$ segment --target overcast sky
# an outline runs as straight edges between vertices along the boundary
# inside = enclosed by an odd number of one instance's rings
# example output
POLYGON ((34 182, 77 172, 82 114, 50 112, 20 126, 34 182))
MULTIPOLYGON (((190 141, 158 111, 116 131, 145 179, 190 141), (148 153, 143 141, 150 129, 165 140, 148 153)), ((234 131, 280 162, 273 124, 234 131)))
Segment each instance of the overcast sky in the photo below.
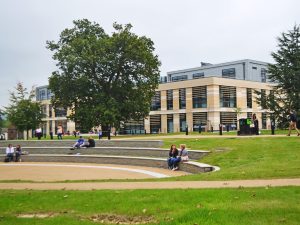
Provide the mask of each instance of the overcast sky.
POLYGON ((113 21, 123 24, 130 22, 133 26, 133 31, 139 35, 145 35, 154 41, 157 53, 162 63, 161 70, 161 75, 165 75, 169 71, 199 66, 201 62, 219 63, 247 58, 269 62, 273 62, 270 53, 276 50, 276 39, 281 33, 290 30, 296 24, 300 24, 300 0, 295 0, 189 0, 0 0, 0 107, 8 105, 8 90, 13 90, 19 80, 27 87, 47 85, 49 76, 56 68, 50 51, 45 48, 46 40, 57 40, 61 31, 68 27, 72 27, 72 21, 85 18, 98 23, 105 29, 107 33, 111 33, 113 21))

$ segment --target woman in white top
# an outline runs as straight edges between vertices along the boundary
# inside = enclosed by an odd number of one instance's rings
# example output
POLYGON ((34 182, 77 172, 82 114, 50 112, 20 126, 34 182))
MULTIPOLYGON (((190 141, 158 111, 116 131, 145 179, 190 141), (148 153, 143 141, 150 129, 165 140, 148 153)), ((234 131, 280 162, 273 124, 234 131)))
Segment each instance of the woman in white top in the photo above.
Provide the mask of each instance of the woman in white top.
POLYGON ((6 149, 6 157, 10 160, 8 161, 13 161, 14 151, 14 146, 13 148, 12 144, 9 144, 7 148, 6 149))

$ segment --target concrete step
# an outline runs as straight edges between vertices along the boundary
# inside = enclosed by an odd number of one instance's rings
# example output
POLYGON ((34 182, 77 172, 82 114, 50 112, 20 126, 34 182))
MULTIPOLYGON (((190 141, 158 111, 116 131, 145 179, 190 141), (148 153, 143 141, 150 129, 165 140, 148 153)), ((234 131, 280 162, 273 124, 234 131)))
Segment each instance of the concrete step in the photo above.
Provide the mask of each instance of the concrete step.
MULTIPOLYGON (((64 154, 64 155, 80 153, 82 155, 118 155, 127 156, 150 157, 156 157, 167 158, 169 150, 165 149, 155 148, 149 148, 127 147, 105 147, 85 148, 70 150, 70 147, 22 147, 22 150, 27 152, 30 154, 64 154)), ((189 155, 190 159, 195 160, 201 159, 209 153, 209 151, 195 150, 189 150, 189 155)), ((0 152, 1 154, 5 154, 5 148, 1 147, 0 152)))
MULTIPOLYGON (((69 147, 73 145, 76 141, 77 140, 31 140, 27 141, 21 140, 3 140, 1 141, 0 142, 0 147, 7 147, 9 143, 10 144, 14 146, 19 145, 22 147, 69 147)), ((161 140, 95 140, 96 142, 96 146, 107 147, 140 147, 153 148, 157 148, 162 147, 163 143, 161 140)))
MULTIPOLYGON (((60 155, 50 154, 32 154, 28 155, 22 155, 22 162, 58 162, 63 163, 61 162, 67 163, 65 162, 74 163, 87 163, 106 164, 129 165, 144 166, 148 167, 163 168, 167 169, 167 162, 165 158, 158 158, 140 157, 120 156, 116 156, 110 155, 112 156, 102 155, 64 155, 58 154, 60 155)), ((180 170, 190 173, 197 173, 210 172, 219 170, 219 168, 210 165, 192 161, 187 161, 189 162, 184 162, 179 164, 180 170)), ((4 155, 0 155, 0 161, 4 162, 4 155)), ((15 163, 14 161, 9 163, 15 163)))

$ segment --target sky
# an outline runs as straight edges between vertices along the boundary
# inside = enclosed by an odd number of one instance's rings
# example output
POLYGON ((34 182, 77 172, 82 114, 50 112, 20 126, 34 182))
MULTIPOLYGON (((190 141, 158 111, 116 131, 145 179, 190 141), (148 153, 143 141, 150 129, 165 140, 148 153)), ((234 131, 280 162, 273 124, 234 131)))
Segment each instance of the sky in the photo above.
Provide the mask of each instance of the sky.
POLYGON ((282 33, 292 29, 294 25, 300 23, 300 0, 211 0, 207 1, 201 0, 0 0, 0 109, 9 104, 9 90, 12 91, 18 82, 22 82, 29 90, 33 86, 48 85, 48 78, 56 68, 55 62, 52 58, 52 53, 45 47, 47 40, 58 40, 60 32, 67 28, 72 28, 72 21, 85 18, 98 23, 110 34, 113 30, 112 26, 114 22, 122 24, 131 23, 133 27, 132 31, 140 36, 144 35, 152 39, 155 45, 155 51, 161 62, 161 75, 165 75, 169 71, 200 66, 200 62, 219 63, 244 59, 253 59, 273 63, 270 53, 277 50, 277 38, 282 33))

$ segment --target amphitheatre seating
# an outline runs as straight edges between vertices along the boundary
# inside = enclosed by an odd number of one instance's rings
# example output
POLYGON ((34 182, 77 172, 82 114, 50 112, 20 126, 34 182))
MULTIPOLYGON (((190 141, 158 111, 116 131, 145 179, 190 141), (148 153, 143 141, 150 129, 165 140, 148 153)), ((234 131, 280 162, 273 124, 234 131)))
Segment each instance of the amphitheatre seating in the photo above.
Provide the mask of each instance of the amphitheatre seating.
MULTIPOLYGON (((117 141, 113 140, 107 141, 106 140, 96 141, 96 146, 102 146, 100 147, 70 150, 70 146, 74 144, 74 140, 62 141, 0 141, 0 161, 4 162, 5 147, 11 142, 13 145, 20 144, 23 150, 29 152, 29 155, 23 155, 22 159, 27 162, 62 162, 85 163, 111 164, 130 165, 156 167, 163 168, 167 168, 166 160, 168 155, 168 149, 157 148, 162 146, 162 141, 117 141)), ((192 173, 208 172, 218 170, 218 167, 214 167, 209 165, 200 163, 195 161, 210 153, 207 151, 193 150, 189 150, 189 155, 192 160, 190 161, 186 162, 180 164, 180 169, 187 172, 192 173)))

